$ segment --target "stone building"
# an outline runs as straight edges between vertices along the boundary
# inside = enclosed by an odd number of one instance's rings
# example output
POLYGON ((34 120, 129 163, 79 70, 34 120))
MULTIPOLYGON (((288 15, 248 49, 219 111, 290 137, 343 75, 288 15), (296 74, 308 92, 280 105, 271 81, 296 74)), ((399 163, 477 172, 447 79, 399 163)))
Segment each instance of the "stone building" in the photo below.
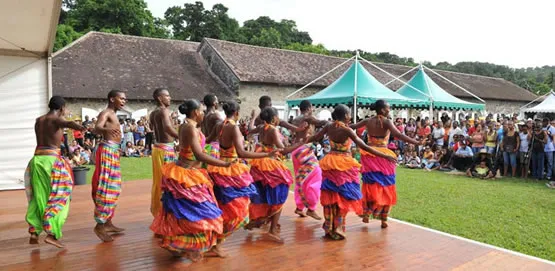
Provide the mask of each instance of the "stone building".
MULTIPOLYGON (((206 38, 200 43, 149 38, 93 32, 89 33, 55 54, 53 62, 53 73, 54 93, 69 98, 71 111, 78 115, 100 110, 105 106, 107 92, 114 88, 124 88, 128 90, 128 110, 121 113, 133 117, 144 114, 153 107, 151 94, 154 89, 161 86, 170 88, 174 101, 189 98, 201 99, 206 93, 214 93, 222 100, 234 99, 241 102, 243 115, 249 114, 251 110, 257 108, 258 98, 263 95, 271 96, 275 107, 282 110, 285 104, 286 96, 345 61, 346 59, 315 54, 248 45, 206 38)), ((437 71, 439 74, 478 96, 486 101, 486 111, 494 113, 516 113, 520 107, 536 98, 534 94, 504 79, 443 71, 437 71)), ((350 66, 346 64, 316 82, 293 97, 303 97, 311 95, 327 86, 341 75, 350 66)), ((473 97, 435 74, 427 73, 440 87, 457 97, 472 102, 477 102, 473 97)), ((394 76, 400 76, 412 68, 399 65, 375 63, 382 69, 394 76)), ((391 81, 392 77, 364 62, 369 72, 384 84, 391 81)), ((402 86, 402 82, 395 81, 387 85, 394 90, 402 86)), ((406 81, 414 75, 414 71, 401 78, 406 81)))

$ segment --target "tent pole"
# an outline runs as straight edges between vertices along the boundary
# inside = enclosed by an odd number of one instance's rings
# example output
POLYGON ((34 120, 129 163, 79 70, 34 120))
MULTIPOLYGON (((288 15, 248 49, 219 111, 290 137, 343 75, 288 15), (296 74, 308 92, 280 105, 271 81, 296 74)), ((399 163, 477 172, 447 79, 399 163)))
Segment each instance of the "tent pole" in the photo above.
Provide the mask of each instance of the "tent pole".
POLYGON ((359 58, 374 67, 380 71, 384 73, 398 81, 402 82, 404 85, 409 86, 409 87, 427 97, 429 97, 429 95, 428 95, 409 84, 403 80, 400 79, 395 77, 395 76, 388 72, 371 62, 361 57, 359 58))
POLYGON ((421 65, 425 68, 438 76, 443 79, 457 87, 464 91, 472 96, 485 104, 486 102, 482 99, 476 95, 462 87, 457 84, 446 78, 440 74, 429 68, 423 65, 421 65))
MULTIPOLYGON (((426 87, 428 91, 430 104, 429 107, 430 114, 433 121, 434 114, 433 116, 433 112, 434 108, 433 105, 434 103, 433 96, 431 93, 428 81, 428 77, 426 76, 425 75, 424 79, 426 87)), ((423 70, 423 66, 421 63, 418 67, 420 70, 421 68, 424 74, 425 74, 425 71, 423 70)))
POLYGON ((354 87, 354 101, 353 106, 354 110, 353 119, 353 123, 356 123, 357 121, 357 98, 358 92, 357 94, 358 72, 358 64, 359 52, 357 49, 355 57, 355 68, 354 87))
POLYGON ((395 79, 391 80, 385 84, 384 85, 386 86, 397 80, 398 80, 414 70, 418 68, 418 66, 412 68, 411 69, 399 76, 394 78, 395 79))
POLYGON ((315 79, 299 89, 290 94, 286 96, 286 99, 292 96, 306 88, 314 83, 337 69, 353 59, 354 58, 357 56, 353 56, 337 66, 325 73, 319 77, 315 79))

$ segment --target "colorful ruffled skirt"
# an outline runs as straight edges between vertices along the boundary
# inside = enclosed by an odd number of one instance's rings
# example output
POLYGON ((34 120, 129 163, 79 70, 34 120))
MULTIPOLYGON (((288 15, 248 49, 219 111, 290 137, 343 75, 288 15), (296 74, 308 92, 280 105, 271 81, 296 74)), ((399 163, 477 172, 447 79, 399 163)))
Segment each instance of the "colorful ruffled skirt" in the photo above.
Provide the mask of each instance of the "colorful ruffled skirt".
POLYGON ((218 207, 214 194, 211 182, 205 170, 193 168, 183 168, 175 163, 165 164, 162 170, 163 177, 162 182, 162 208, 156 215, 150 228, 154 233, 162 236, 161 247, 175 253, 194 252, 204 252, 209 250, 217 243, 217 239, 223 232, 223 223, 222 212, 218 207))
POLYGON ((251 167, 250 172, 254 181, 254 185, 258 194, 250 196, 251 202, 249 209, 250 220, 256 223, 254 225, 260 225, 267 222, 268 219, 281 211, 283 205, 286 201, 289 193, 289 187, 293 181, 291 173, 287 167, 281 162, 275 159, 269 158, 264 158, 260 159, 254 159, 250 161, 251 167))
POLYGON ((327 236, 333 239, 343 239, 344 235, 336 233, 338 231, 345 232, 345 221, 346 215, 350 212, 354 212, 357 214, 362 214, 361 200, 362 196, 359 183, 359 173, 361 165, 348 153, 331 152, 324 157, 320 162, 320 166, 322 170, 322 177, 321 196, 320 201, 324 209, 324 216, 325 220, 323 227, 327 236))
MULTIPOLYGON (((361 162, 362 160, 362 188, 364 212, 363 216, 368 217, 371 215, 375 218, 379 218, 383 221, 387 221, 388 214, 392 206, 396 204, 397 199, 395 179, 396 164, 393 163, 384 158, 362 151, 361 162)), ((372 147, 377 151, 391 156, 396 157, 395 153, 387 148, 383 147, 372 147)))
POLYGON ((223 241, 235 231, 249 223, 249 210, 250 198, 258 194, 253 183, 253 179, 249 171, 249 167, 243 163, 235 163, 228 167, 222 167, 208 166, 208 172, 214 183, 214 191, 219 207, 223 213, 223 234, 218 236, 218 243, 223 241))

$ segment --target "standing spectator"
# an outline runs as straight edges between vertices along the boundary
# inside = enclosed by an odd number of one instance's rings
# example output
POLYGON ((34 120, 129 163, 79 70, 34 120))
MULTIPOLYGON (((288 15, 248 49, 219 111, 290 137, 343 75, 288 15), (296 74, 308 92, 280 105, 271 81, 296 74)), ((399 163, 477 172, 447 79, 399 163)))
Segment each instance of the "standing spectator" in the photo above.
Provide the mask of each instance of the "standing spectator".
POLYGON ((69 153, 73 153, 72 154, 76 151, 74 150, 80 150, 82 147, 78 144, 76 140, 73 140, 70 146, 69 147, 69 153))
POLYGON ((543 177, 544 166, 545 156, 545 145, 547 142, 547 135, 545 130, 542 130, 541 124, 536 124, 534 128, 534 132, 532 134, 532 140, 531 138, 532 146, 532 176, 538 180, 541 180, 543 177))
POLYGON ((152 152, 152 147, 154 139, 154 133, 151 128, 151 125, 148 119, 146 119, 144 124, 145 126, 146 131, 145 146, 146 150, 150 153, 152 152))
POLYGON ((554 144, 555 136, 555 127, 551 125, 551 124, 555 125, 555 121, 550 124, 550 120, 548 118, 544 118, 543 121, 543 128, 546 132, 547 138, 547 143, 546 143, 544 148, 545 154, 545 159, 547 163, 546 174, 546 176, 547 180, 551 180, 553 171, 554 155, 555 148, 554 144))
POLYGON ((519 154, 519 158, 521 169, 521 177, 526 178, 528 177, 529 163, 530 159, 529 158, 529 143, 531 139, 531 131, 528 131, 527 127, 524 122, 522 122, 518 124, 520 128, 519 135, 520 141, 519 154))
POLYGON ((135 145, 138 146, 140 141, 141 142, 143 143, 140 145, 144 146, 145 144, 146 132, 146 128, 142 119, 137 122, 136 129, 136 135, 137 133, 136 141, 135 145))
POLYGON ((453 121, 452 125, 452 129, 449 130, 448 137, 448 146, 451 146, 454 142, 454 136, 457 135, 462 134, 462 132, 461 128, 457 127, 459 126, 457 121, 453 121))
POLYGON ((131 142, 133 145, 134 140, 133 131, 133 127, 131 123, 131 119, 127 119, 124 128, 125 138, 124 143, 126 148, 127 146, 127 142, 131 142))
POLYGON ((479 151, 485 147, 486 136, 482 124, 475 124, 475 129, 472 133, 471 137, 472 147, 474 153, 478 153, 479 151))
POLYGON ((444 143, 445 129, 444 131, 443 125, 440 121, 438 124, 437 122, 437 127, 434 127, 432 134, 434 144, 441 148, 443 147, 444 143))
POLYGON ((507 125, 508 129, 503 136, 503 140, 500 147, 503 151, 504 167, 504 172, 503 176, 507 177, 508 168, 510 164, 512 171, 512 177, 516 177, 516 158, 520 143, 520 139, 514 127, 514 123, 510 120, 507 125))
POLYGON ((85 119, 82 124, 87 129, 84 134, 85 141, 87 139, 94 141, 94 137, 93 130, 92 121, 89 120, 89 116, 87 115, 86 114, 85 119))
POLYGON ((79 130, 73 130, 74 141, 75 139, 79 145, 79 146, 83 147, 84 145, 84 137, 83 133, 79 130))
MULTIPOLYGON (((401 134, 405 134, 405 126, 403 123, 401 118, 397 118, 395 123, 396 127, 399 131, 401 134)), ((404 148, 404 141, 400 140, 396 137, 394 137, 395 144, 399 147, 400 151, 403 152, 404 148)))
POLYGON ((497 130, 495 127, 496 123, 492 121, 488 125, 488 129, 486 133, 486 141, 485 145, 487 153, 493 154, 495 151, 497 144, 497 130))

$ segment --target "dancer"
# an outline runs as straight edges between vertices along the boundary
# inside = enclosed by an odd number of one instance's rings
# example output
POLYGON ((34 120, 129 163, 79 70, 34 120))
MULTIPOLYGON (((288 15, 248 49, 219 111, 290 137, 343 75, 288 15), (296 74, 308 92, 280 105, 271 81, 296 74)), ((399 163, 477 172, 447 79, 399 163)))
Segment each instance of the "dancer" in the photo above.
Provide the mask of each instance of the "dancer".
MULTIPOLYGON (((275 158, 264 158, 251 160, 251 168, 250 172, 253 178, 258 194, 251 197, 251 203, 249 209, 250 222, 244 228, 250 230, 263 224, 270 223, 270 228, 267 235, 271 240, 282 243, 283 241, 279 236, 279 220, 282 208, 287 198, 292 181, 292 177, 290 171, 282 162, 275 158)), ((268 107, 262 110, 259 117, 266 123, 254 129, 254 119, 252 119, 250 125, 252 130, 260 134, 260 146, 256 152, 269 152, 281 149, 280 154, 286 154, 292 151, 301 145, 301 143, 284 148, 282 141, 281 135, 275 125, 279 123, 278 114, 276 108, 268 107)))
POLYGON ((60 248, 65 247, 59 240, 62 236, 62 228, 68 215, 73 182, 70 165, 61 155, 60 140, 63 136, 63 128, 69 128, 86 132, 86 128, 74 122, 65 120, 65 100, 59 96, 53 96, 49 102, 49 112, 36 119, 35 128, 37 147, 33 157, 30 161, 25 173, 25 186, 28 203, 26 220, 29 225, 30 244, 38 244, 38 237, 43 230, 48 234, 44 242, 60 248))
POLYGON ((342 240, 346 238, 345 231, 345 219, 348 212, 354 212, 357 214, 362 214, 361 200, 362 196, 359 183, 359 172, 361 165, 352 157, 351 150, 351 146, 352 142, 362 149, 377 156, 387 159, 386 163, 395 163, 396 159, 395 155, 389 155, 379 152, 368 146, 360 139, 352 129, 347 126, 351 119, 350 109, 343 104, 336 106, 332 114, 333 124, 328 125, 315 135, 309 138, 306 142, 311 142, 322 139, 325 134, 328 135, 332 151, 319 162, 322 169, 321 203, 324 208, 324 215, 325 221, 323 225, 325 232, 325 237, 334 240, 342 240))
MULTIPOLYGON (((220 248, 225 239, 238 229, 249 223, 249 209, 250 197, 257 194, 256 189, 253 183, 253 179, 249 172, 249 167, 244 163, 234 163, 228 168, 213 166, 208 166, 208 172, 214 183, 214 191, 219 206, 223 213, 223 234, 218 237, 216 249, 222 255, 224 255, 220 248)), ((236 162, 238 158, 248 158, 252 159, 274 157, 278 150, 274 150, 268 153, 257 153, 245 151, 244 144, 244 139, 236 123, 239 118, 240 106, 236 103, 232 101, 224 104, 223 109, 227 117, 224 122, 220 124, 216 127, 220 148, 220 159, 229 162, 236 162)))
POLYGON ((92 197, 95 205, 94 216, 97 223, 94 229, 95 234, 104 242, 109 242, 114 240, 108 233, 112 232, 117 233, 124 232, 123 228, 116 227, 112 222, 114 213, 121 190, 120 148, 121 136, 120 127, 116 112, 124 107, 126 103, 126 95, 124 91, 120 90, 111 90, 108 95, 108 107, 99 114, 95 129, 95 133, 103 136, 103 141, 101 141, 96 152, 96 165, 92 180, 92 197))
MULTIPOLYGON (((309 127, 308 126, 305 122, 302 126, 297 126, 293 125, 288 122, 287 121, 278 119, 277 123, 276 121, 276 126, 279 126, 295 132, 300 132, 305 130, 309 127)), ((256 131, 251 131, 253 130, 260 126, 265 124, 264 120, 261 118, 260 114, 256 117, 254 109, 251 114, 251 118, 254 119, 254 126, 249 128, 249 134, 251 134, 256 131)), ((259 99, 259 104, 258 106, 261 111, 265 109, 266 108, 271 108, 272 104, 271 97, 267 96, 261 96, 259 99)))
POLYGON ((151 130, 154 131, 156 142, 153 147, 152 154, 153 182, 151 200, 151 207, 150 209, 153 216, 155 216, 161 207, 161 193, 162 165, 176 161, 176 158, 174 140, 178 137, 177 131, 174 129, 170 115, 169 107, 171 102, 171 97, 168 90, 163 88, 158 88, 153 92, 153 97, 158 106, 150 115, 149 119, 150 119, 151 130))
POLYGON ((218 207, 213 191, 212 184, 205 170, 200 168, 202 162, 215 166, 229 167, 232 162, 225 162, 214 158, 204 153, 205 137, 198 127, 204 118, 204 113, 199 102, 195 100, 187 100, 179 107, 179 111, 187 117, 186 122, 179 128, 179 142, 182 147, 177 162, 164 165, 162 169, 162 207, 156 215, 150 228, 154 233, 162 236, 161 247, 167 249, 175 256, 184 255, 193 261, 197 261, 202 258, 204 252, 211 251, 216 256, 222 256, 215 246, 218 238, 223 232, 223 223, 222 212, 218 207))
POLYGON ((218 97, 212 94, 209 94, 204 97, 203 102, 206 107, 205 119, 202 125, 202 132, 207 136, 206 141, 205 152, 213 157, 218 157, 219 145, 216 139, 217 137, 216 126, 224 122, 217 111, 219 104, 218 97))
MULTIPOLYGON (((295 198, 296 208, 295 213, 301 217, 309 216, 317 220, 323 219, 317 214, 315 210, 320 199, 320 189, 322 181, 322 173, 318 161, 310 144, 304 144, 292 152, 292 157, 295 174, 295 198), (307 211, 305 215, 304 211, 305 207, 307 211)), ((295 133, 294 143, 305 142, 307 138, 314 134, 315 127, 319 128, 325 126, 329 122, 317 120, 312 114, 313 110, 312 104, 307 100, 303 100, 300 104, 301 115, 294 119, 292 123, 299 127, 308 124, 308 129, 295 133)))
MULTIPOLYGON (((397 197, 395 183, 395 177, 396 163, 388 161, 381 156, 363 151, 361 156, 362 170, 362 178, 363 182, 362 187, 364 212, 362 216, 364 223, 369 223, 370 215, 381 220, 381 228, 387 228, 387 217, 392 206, 396 204, 397 197)), ((387 148, 390 134, 403 141, 416 145, 421 145, 421 143, 399 132, 392 121, 388 119, 390 108, 389 104, 383 100, 379 100, 370 105, 370 109, 376 112, 377 116, 364 120, 350 127, 356 129, 362 127, 366 127, 368 138, 368 144, 381 153, 388 156, 396 157, 394 152, 387 148)))

